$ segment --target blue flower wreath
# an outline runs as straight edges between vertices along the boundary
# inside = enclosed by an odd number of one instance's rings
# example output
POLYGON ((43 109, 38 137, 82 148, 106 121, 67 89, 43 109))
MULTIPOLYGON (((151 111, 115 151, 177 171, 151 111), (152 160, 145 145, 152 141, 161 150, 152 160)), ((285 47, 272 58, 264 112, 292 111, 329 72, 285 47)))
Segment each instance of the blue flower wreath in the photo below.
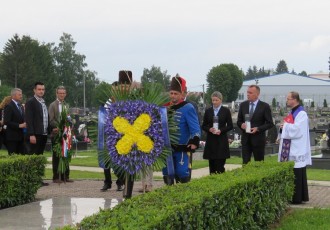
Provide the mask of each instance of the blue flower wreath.
POLYGON ((161 116, 159 111, 160 107, 156 105, 140 100, 127 100, 125 101, 120 101, 109 104, 106 110, 105 127, 106 143, 112 163, 113 164, 127 172, 131 175, 135 174, 145 167, 152 166, 157 159, 162 154, 164 147, 164 141, 162 129, 161 116), (127 141, 126 143, 132 146, 126 146, 131 150, 124 154, 119 151, 118 144, 126 134, 129 136, 129 132, 134 132, 130 129, 133 129, 140 117, 145 123, 150 121, 150 125, 144 124, 145 129, 141 129, 137 135, 131 135, 130 138, 135 140, 133 142, 127 141), (144 151, 139 148, 138 140, 137 136, 139 135, 146 139, 150 147, 151 145, 150 151, 144 151), (121 130, 115 125, 119 118, 123 124, 123 128, 121 130), (140 115, 145 115, 142 119, 140 115))

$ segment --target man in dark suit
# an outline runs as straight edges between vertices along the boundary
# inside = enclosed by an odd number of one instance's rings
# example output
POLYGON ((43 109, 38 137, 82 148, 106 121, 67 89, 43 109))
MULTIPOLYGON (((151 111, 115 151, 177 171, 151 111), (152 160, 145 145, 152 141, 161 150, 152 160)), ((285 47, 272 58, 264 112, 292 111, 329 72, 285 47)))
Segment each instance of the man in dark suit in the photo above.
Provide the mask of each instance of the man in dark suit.
POLYGON ((259 100, 260 91, 260 87, 257 85, 250 85, 247 90, 247 98, 248 100, 241 103, 239 108, 237 120, 237 125, 242 131, 241 144, 242 142, 242 152, 243 164, 247 164, 251 159, 252 153, 255 161, 263 161, 265 152, 266 138, 265 131, 273 127, 274 125, 271 110, 269 104, 259 100), (251 130, 248 134, 247 130, 246 115, 250 117, 251 130))
POLYGON ((45 85, 41 82, 36 82, 34 88, 34 96, 27 101, 25 105, 25 119, 27 126, 27 131, 28 139, 30 144, 30 148, 29 153, 32 154, 42 155, 44 151, 47 140, 48 128, 48 112, 47 107, 43 98, 45 91, 45 85))
MULTIPOLYGON (((34 86, 34 96, 27 101, 25 105, 25 119, 27 127, 27 136, 29 143, 29 154, 42 155, 46 146, 48 130, 48 112, 47 107, 43 98, 45 91, 45 85, 41 82, 36 82, 34 86)), ((43 187, 49 184, 42 182, 43 187)))
POLYGON ((22 90, 18 88, 11 89, 11 95, 12 101, 5 107, 4 114, 4 123, 6 126, 6 131, 5 133, 6 137, 8 154, 10 155, 14 153, 20 154, 24 154, 24 135, 23 131, 26 127, 26 123, 24 121, 24 110, 21 104, 22 96, 22 90))

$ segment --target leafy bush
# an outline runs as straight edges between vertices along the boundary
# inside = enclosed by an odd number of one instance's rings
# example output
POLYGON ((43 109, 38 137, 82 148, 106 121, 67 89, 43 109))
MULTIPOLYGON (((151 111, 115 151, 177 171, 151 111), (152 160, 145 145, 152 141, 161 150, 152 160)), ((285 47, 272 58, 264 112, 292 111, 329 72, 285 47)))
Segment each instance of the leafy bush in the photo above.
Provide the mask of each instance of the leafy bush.
POLYGON ((30 156, 25 156, 15 155, 13 156, 0 158, 0 209, 14 206, 34 201, 37 191, 41 184, 45 169, 46 159, 44 156, 38 156, 34 155, 30 156))
POLYGON ((178 184, 174 186, 165 186, 152 192, 142 195, 134 197, 121 203, 111 210, 101 210, 98 214, 85 218, 81 223, 74 227, 65 226, 65 229, 265 229, 271 223, 279 219, 284 212, 293 193, 294 182, 293 167, 293 162, 282 163, 272 162, 257 162, 248 164, 243 168, 217 175, 213 175, 194 180, 186 184, 178 184))

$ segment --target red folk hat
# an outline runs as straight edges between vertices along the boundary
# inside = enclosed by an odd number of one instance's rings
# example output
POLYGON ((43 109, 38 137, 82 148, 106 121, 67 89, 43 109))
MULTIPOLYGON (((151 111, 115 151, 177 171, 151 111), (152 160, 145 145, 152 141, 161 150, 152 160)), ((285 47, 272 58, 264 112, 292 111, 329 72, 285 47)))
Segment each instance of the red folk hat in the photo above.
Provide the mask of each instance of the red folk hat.
POLYGON ((178 91, 178 92, 182 93, 186 91, 186 80, 183 78, 178 76, 174 76, 176 77, 173 77, 171 81, 170 90, 178 91))

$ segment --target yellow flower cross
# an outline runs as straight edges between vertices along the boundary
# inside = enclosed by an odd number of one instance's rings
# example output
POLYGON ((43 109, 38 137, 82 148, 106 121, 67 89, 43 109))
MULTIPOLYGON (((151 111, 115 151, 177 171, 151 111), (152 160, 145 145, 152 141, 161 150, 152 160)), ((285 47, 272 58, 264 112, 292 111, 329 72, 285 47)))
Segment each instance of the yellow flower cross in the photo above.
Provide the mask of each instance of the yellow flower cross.
POLYGON ((144 113, 137 117, 133 124, 131 125, 128 120, 122 117, 116 117, 113 121, 113 125, 116 131, 122 134, 124 134, 122 138, 116 143, 116 148, 119 154, 126 154, 130 153, 133 145, 136 144, 137 148, 141 151, 146 153, 150 153, 154 146, 154 144, 150 137, 145 135, 144 132, 150 127, 151 123, 151 117, 147 114, 144 113))

